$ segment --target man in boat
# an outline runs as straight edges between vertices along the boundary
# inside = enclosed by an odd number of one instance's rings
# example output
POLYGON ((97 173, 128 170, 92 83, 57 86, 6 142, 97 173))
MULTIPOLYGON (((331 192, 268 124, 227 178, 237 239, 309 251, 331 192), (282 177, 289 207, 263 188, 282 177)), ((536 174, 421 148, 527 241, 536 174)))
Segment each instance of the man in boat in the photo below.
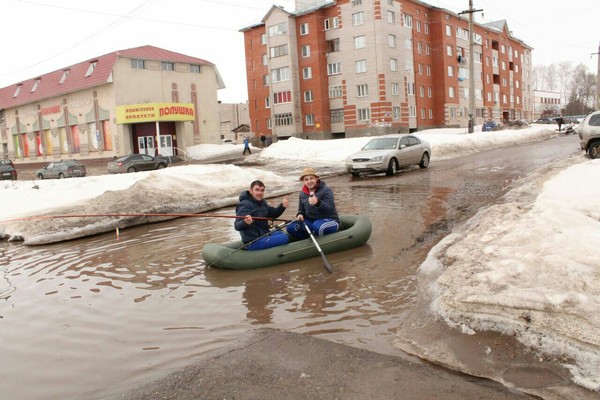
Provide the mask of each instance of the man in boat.
POLYGON ((263 182, 259 180, 255 180, 250 184, 250 189, 241 193, 239 197, 239 203, 236 208, 236 215, 245 217, 243 218, 237 218, 234 223, 235 229, 240 232, 243 243, 249 243, 245 250, 259 250, 286 244, 289 242, 288 236, 283 232, 276 230, 269 234, 269 229, 268 218, 279 218, 289 205, 288 196, 284 197, 281 203, 278 207, 269 206, 264 198, 265 192, 265 186, 263 182), (256 216, 261 219, 255 219, 256 216))
POLYGON ((314 168, 305 168, 302 173, 299 179, 303 184, 302 188, 299 195, 299 203, 296 221, 290 224, 286 229, 289 234, 298 239, 304 239, 308 238, 308 233, 304 224, 317 236, 333 233, 339 231, 339 217, 336 210, 333 192, 327 186, 319 177, 314 168))

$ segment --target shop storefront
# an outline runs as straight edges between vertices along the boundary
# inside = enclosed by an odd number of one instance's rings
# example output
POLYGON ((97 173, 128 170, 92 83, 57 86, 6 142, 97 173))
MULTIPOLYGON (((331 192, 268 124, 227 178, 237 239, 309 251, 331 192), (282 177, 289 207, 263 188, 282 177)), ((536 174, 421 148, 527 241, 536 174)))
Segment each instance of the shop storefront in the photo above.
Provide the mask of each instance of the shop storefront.
POLYGON ((194 121, 196 112, 192 103, 145 103, 143 104, 131 104, 118 106, 116 110, 117 118, 117 124, 129 125, 133 152, 141 154, 171 156, 178 155, 179 148, 177 142, 178 134, 177 130, 178 122, 194 121))

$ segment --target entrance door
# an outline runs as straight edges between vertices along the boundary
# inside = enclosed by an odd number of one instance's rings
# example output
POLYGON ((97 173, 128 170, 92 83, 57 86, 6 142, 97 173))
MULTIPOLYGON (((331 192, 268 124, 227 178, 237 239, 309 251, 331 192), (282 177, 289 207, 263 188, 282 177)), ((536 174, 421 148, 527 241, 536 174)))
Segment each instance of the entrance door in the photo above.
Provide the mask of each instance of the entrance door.
POLYGON ((174 155, 172 143, 172 136, 170 135, 161 135, 160 137, 160 141, 159 154, 160 154, 164 156, 172 156, 174 155))
POLYGON ((154 138, 151 136, 142 136, 138 137, 138 143, 139 153, 142 154, 146 154, 152 156, 156 155, 155 154, 155 149, 154 138))

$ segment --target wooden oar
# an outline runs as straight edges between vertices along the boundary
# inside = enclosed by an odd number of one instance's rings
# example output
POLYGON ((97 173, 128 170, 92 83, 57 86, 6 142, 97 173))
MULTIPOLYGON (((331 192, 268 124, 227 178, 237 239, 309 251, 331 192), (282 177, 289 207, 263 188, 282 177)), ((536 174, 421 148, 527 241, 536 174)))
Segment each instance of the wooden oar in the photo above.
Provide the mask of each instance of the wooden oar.
POLYGON ((303 220, 303 222, 302 222, 305 227, 315 246, 319 252, 325 264, 325 266, 329 273, 333 273, 333 269, 332 267, 328 261, 325 255, 321 249, 318 243, 314 237, 311 230, 310 229, 303 220))

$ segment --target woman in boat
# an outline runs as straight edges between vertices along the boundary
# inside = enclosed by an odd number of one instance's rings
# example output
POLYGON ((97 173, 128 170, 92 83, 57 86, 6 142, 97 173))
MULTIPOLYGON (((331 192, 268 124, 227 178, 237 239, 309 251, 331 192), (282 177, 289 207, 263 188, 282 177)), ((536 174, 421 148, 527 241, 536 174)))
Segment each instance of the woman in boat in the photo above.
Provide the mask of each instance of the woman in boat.
POLYGON ((240 232, 243 243, 249 243, 245 250, 259 250, 286 244, 289 242, 288 236, 283 232, 276 230, 269 234, 269 226, 267 219, 255 219, 252 217, 267 218, 279 218, 289 205, 288 196, 284 197, 281 204, 277 207, 269 206, 264 198, 265 192, 265 185, 261 180, 256 180, 251 183, 249 192, 248 190, 241 193, 239 197, 239 203, 236 208, 236 215, 245 217, 243 218, 237 218, 234 223, 235 229, 240 232))
POLYGON ((319 177, 313 168, 305 168, 299 180, 304 183, 299 195, 299 203, 296 221, 290 224, 286 229, 289 234, 298 239, 307 239, 308 233, 304 224, 316 235, 321 236, 339 231, 339 217, 336 210, 334 197, 333 193, 319 177))

